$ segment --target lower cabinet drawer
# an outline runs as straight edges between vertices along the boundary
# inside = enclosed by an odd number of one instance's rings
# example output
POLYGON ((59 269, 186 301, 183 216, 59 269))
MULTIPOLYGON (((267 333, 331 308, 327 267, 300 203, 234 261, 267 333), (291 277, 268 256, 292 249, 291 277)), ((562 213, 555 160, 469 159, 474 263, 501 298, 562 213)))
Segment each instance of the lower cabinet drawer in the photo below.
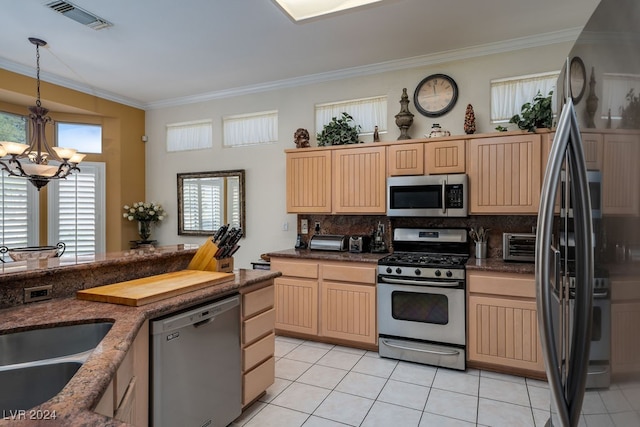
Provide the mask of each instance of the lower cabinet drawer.
POLYGON ((275 347, 275 334, 272 333, 263 338, 243 349, 243 362, 242 371, 248 371, 261 362, 274 355, 275 347))
POLYGON ((270 332, 273 332, 275 321, 275 310, 273 308, 269 310, 243 322, 243 337, 242 344, 248 344, 270 332))
POLYGON ((243 377, 243 406, 247 404, 256 398, 270 386, 275 382, 275 358, 271 357, 251 371, 244 374, 243 377))
POLYGON ((274 306, 274 286, 269 286, 243 295, 242 316, 246 318, 265 310, 274 306))

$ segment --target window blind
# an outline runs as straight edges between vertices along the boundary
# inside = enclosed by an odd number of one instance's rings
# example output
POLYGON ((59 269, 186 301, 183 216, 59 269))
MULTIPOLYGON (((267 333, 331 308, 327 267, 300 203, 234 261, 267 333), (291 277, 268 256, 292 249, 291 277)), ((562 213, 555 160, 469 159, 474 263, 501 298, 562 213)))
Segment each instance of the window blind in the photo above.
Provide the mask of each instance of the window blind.
MULTIPOLYGON (((37 203, 38 197, 37 191, 27 179, 9 176, 4 170, 0 175, 0 244, 11 248, 38 245, 38 205, 37 203)), ((2 258, 6 261, 11 260, 5 253, 2 258)))
POLYGON ((320 133, 325 125, 331 122, 332 117, 340 118, 344 111, 353 117, 355 124, 361 126, 360 135, 373 134, 376 125, 380 134, 387 131, 387 96, 378 96, 374 97, 327 103, 315 105, 316 125, 316 133, 320 133))
POLYGON ((212 178, 208 180, 185 180, 183 187, 184 206, 183 207, 183 219, 185 229, 191 229, 211 231, 217 230, 224 222, 222 204, 223 178, 212 178))

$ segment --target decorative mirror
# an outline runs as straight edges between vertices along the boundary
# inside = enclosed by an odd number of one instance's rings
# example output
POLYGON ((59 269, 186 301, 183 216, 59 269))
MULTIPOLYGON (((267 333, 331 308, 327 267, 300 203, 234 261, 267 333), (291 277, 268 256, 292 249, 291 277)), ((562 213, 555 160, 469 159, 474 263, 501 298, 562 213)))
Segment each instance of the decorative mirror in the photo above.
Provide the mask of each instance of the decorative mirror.
POLYGON ((177 173, 178 199, 178 235, 212 235, 223 225, 228 224, 232 227, 242 228, 246 236, 245 219, 245 170, 229 170, 225 171, 185 173, 177 173))

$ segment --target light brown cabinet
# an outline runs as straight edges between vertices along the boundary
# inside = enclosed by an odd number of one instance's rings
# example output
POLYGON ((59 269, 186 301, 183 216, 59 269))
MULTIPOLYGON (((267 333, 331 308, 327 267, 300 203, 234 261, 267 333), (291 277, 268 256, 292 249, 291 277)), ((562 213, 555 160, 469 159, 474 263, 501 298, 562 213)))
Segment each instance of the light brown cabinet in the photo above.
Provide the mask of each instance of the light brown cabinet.
POLYGON ((375 147, 362 147, 333 150, 333 212, 347 214, 384 214, 386 210, 386 153, 384 145, 375 147))
POLYGON ((276 287, 276 328, 278 332, 311 338, 323 338, 346 344, 374 347, 377 341, 376 312, 376 265, 368 263, 301 260, 271 257, 271 269, 281 271, 283 276, 275 279, 276 287))
POLYGON ((462 173, 466 172, 466 140, 449 140, 445 141, 430 142, 425 144, 425 174, 441 174, 462 173))
POLYGON ((638 135, 609 133, 604 135, 603 150, 602 183, 602 215, 640 215, 640 193, 630 193, 628 183, 640 181, 640 169, 638 165, 640 161, 640 140, 638 135))
POLYGON ((640 370, 640 342, 637 338, 637 326, 640 322, 640 282, 636 279, 622 279, 611 279, 611 369, 614 376, 637 374, 640 370))
POLYGON ((502 136, 472 139, 468 142, 467 166, 470 188, 470 214, 536 214, 538 210, 542 177, 541 152, 541 135, 532 133, 524 133, 519 135, 502 136))
POLYGON ((331 150, 320 151, 305 150, 300 152, 288 152, 286 164, 286 187, 287 213, 331 213, 332 178, 331 170, 331 150))
POLYGON ((545 373, 543 356, 538 331, 535 295, 535 279, 533 275, 472 271, 467 271, 468 297, 468 360, 472 365, 474 361, 480 366, 488 365, 495 369, 505 368, 505 372, 517 372, 532 373, 537 376, 541 376, 545 373))
POLYGON ((131 347, 125 356, 116 373, 95 409, 95 412, 135 426, 148 426, 149 393, 149 324, 146 320, 138 333, 131 347))
POLYGON ((241 334, 242 356, 242 406, 246 407, 258 398, 275 380, 275 331, 274 286, 273 281, 269 281, 258 288, 253 287, 246 291, 241 290, 242 300, 241 311, 242 323, 241 334))
POLYGON ((387 148, 387 176, 423 175, 425 172, 425 143, 412 143, 408 144, 389 145, 387 148))

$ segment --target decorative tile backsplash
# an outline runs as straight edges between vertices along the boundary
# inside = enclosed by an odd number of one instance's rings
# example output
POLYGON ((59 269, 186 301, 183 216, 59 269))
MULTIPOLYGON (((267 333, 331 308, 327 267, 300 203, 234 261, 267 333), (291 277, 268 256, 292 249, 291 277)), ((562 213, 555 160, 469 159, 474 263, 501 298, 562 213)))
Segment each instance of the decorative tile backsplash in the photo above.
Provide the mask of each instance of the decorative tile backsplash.
MULTIPOLYGON (((502 236, 503 232, 520 233, 531 233, 537 224, 537 216, 492 215, 480 216, 472 216, 465 218, 429 218, 407 217, 393 217, 370 215, 298 215, 298 233, 300 233, 300 219, 308 219, 309 233, 301 236, 306 243, 315 233, 315 225, 317 221, 320 226, 320 234, 357 235, 371 235, 377 228, 379 222, 385 226, 385 242, 389 248, 392 242, 391 231, 397 227, 430 228, 459 228, 482 227, 490 229, 488 243, 487 256, 491 258, 501 258, 503 250, 502 245, 502 236)), ((474 254, 471 241, 470 243, 470 254, 474 254)))

